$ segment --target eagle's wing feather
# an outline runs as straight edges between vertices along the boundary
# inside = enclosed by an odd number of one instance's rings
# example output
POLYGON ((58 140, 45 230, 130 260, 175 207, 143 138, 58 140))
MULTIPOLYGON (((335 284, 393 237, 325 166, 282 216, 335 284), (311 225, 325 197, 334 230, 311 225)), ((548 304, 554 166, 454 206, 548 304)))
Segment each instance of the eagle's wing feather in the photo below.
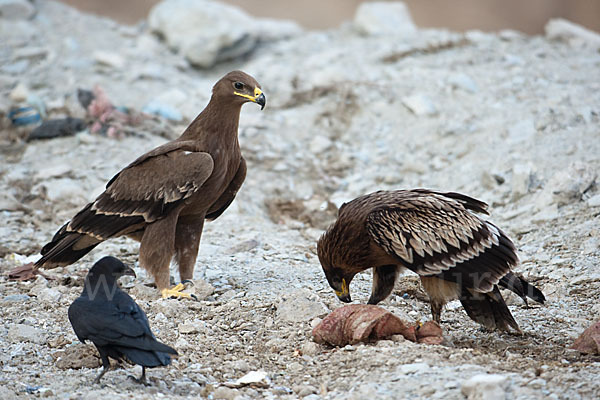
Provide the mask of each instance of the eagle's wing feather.
POLYGON ((67 230, 91 235, 101 240, 121 233, 129 226, 146 223, 150 223, 162 218, 183 201, 200 190, 202 186, 211 175, 214 167, 213 157, 209 153, 194 151, 192 147, 181 146, 173 148, 164 148, 160 153, 156 150, 143 156, 117 174, 110 182, 105 191, 94 202, 89 204, 74 217, 67 226, 67 230))
POLYGON ((453 193, 447 194, 432 192, 417 192, 414 196, 399 198, 397 202, 388 202, 387 206, 378 208, 371 212, 367 219, 367 229, 372 240, 387 253, 399 259, 406 267, 423 276, 438 276, 444 279, 463 284, 478 291, 487 292, 517 264, 518 260, 513 243, 501 230, 491 223, 483 220, 465 208, 484 210, 486 204, 464 196, 457 198, 453 193))

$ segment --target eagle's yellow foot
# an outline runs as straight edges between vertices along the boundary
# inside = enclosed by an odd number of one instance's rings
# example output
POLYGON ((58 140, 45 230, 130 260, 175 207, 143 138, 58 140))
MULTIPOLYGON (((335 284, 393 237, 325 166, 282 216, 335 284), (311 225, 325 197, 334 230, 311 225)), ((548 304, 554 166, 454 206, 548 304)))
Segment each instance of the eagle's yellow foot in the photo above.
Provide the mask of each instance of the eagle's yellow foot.
POLYGON ((163 298, 191 298, 192 296, 188 293, 183 293, 182 291, 183 289, 184 291, 185 287, 182 283, 180 283, 175 286, 171 288, 166 288, 161 291, 162 297, 163 298))

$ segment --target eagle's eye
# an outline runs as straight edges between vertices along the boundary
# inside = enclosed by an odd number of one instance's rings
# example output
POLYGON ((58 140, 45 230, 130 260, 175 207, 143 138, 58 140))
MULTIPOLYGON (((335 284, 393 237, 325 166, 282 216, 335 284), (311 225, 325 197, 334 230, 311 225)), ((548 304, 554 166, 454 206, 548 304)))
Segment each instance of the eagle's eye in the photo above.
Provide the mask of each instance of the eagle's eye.
POLYGON ((234 88, 237 90, 242 90, 244 88, 244 84, 240 82, 235 82, 234 84, 234 88))

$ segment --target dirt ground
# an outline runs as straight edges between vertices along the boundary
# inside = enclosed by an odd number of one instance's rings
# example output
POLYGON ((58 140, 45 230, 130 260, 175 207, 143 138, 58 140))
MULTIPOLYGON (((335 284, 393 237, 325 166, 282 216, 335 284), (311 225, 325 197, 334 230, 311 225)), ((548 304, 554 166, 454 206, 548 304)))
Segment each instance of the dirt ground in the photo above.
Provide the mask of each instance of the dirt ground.
MULTIPOLYGON (((576 337, 600 315, 600 192, 597 185, 600 167, 600 52, 582 41, 560 41, 508 31, 494 33, 421 30, 416 38, 392 40, 358 35, 350 24, 330 31, 307 31, 289 39, 260 44, 249 56, 206 70, 194 69, 143 25, 127 27, 50 2, 40 2, 33 20, 0 22, 0 114, 21 99, 44 102, 48 117, 83 116, 76 91, 100 85, 115 104, 139 111, 153 98, 171 101, 183 115, 179 122, 152 117, 129 133, 114 138, 86 131, 73 136, 26 142, 27 128, 14 129, 3 114, 0 135, 0 306, 0 398, 41 397, 62 399, 127 398, 182 398, 363 399, 430 398, 463 399, 465 383, 478 374, 499 374, 503 382, 493 389, 506 399, 588 399, 600 397, 600 356, 584 355, 568 348, 576 337), (503 292, 524 336, 484 331, 467 317, 459 303, 452 301, 442 315, 446 345, 422 345, 396 339, 336 348, 314 344, 310 332, 320 319, 341 305, 327 284, 316 256, 316 241, 343 202, 373 190, 416 187, 462 192, 490 203, 492 221, 505 230, 518 246, 521 263, 516 269, 545 293, 548 304, 525 306, 516 296, 503 292), (40 249, 63 223, 102 190, 106 181, 138 155, 178 135, 207 102, 211 85, 228 70, 245 69, 261 82, 268 101, 264 111, 246 104, 241 116, 240 141, 249 174, 234 204, 218 220, 205 226, 194 278, 201 301, 161 299, 137 261, 138 243, 123 238, 107 241, 74 265, 46 272, 55 279, 18 282, 7 280, 7 270, 36 259, 40 249), (67 319, 67 307, 79 295, 87 269, 103 255, 114 255, 135 268, 138 278, 121 282, 148 315, 154 334, 181 354, 169 367, 146 371, 152 386, 142 387, 126 377, 140 374, 142 368, 126 366, 106 374, 100 386, 91 384, 101 365, 93 347, 78 342, 67 319), (264 371, 264 378, 247 386, 235 381, 252 371, 264 371)), ((400 277, 394 293, 381 306, 399 316, 416 322, 430 319, 429 306, 413 274, 400 277)), ((351 287, 354 302, 366 303, 371 287, 370 273, 357 275, 351 287)))

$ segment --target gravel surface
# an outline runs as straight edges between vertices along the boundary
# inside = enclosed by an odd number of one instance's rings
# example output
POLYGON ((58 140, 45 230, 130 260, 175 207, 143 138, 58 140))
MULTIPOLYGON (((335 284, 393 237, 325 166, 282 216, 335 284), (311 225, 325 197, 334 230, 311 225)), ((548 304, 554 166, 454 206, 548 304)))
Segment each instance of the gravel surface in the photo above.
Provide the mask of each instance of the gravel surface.
MULTIPOLYGON (((36 14, 32 19, 0 19, 0 270, 0 399, 21 396, 56 398, 182 398, 193 396, 218 399, 271 398, 335 399, 462 398, 600 398, 600 358, 568 349, 575 338, 600 315, 600 55, 596 39, 562 24, 548 36, 528 36, 512 31, 493 33, 406 29, 378 34, 364 26, 373 20, 358 18, 330 31, 295 31, 281 40, 259 35, 244 56, 200 70, 166 44, 144 23, 131 27, 81 13, 51 1, 35 2, 36 14), (517 244, 522 264, 516 269, 546 294, 547 305, 525 307, 518 298, 503 292, 524 336, 482 331, 454 301, 443 312, 444 346, 427 346, 397 339, 336 348, 315 344, 310 331, 329 312, 341 306, 324 278, 316 254, 316 239, 334 218, 341 203, 373 190, 416 187, 463 192, 491 204, 491 217, 517 244), (159 299, 149 277, 137 263, 138 243, 122 238, 106 242, 74 265, 46 272, 55 279, 21 282, 8 281, 8 270, 37 258, 39 250, 65 221, 100 192, 107 180, 141 153, 179 135, 207 102, 212 83, 231 69, 242 69, 256 77, 268 97, 265 111, 247 104, 241 115, 240 140, 249 174, 234 204, 218 220, 205 226, 195 274, 198 302, 159 299), (91 384, 101 364, 93 347, 78 342, 67 319, 67 306, 79 295, 84 277, 92 263, 104 255, 114 255, 135 268, 139 278, 121 282, 145 311, 158 338, 181 353, 171 366, 147 371, 152 387, 140 386, 126 377, 141 374, 140 366, 107 372, 100 386, 91 384), (47 118, 86 117, 77 100, 77 88, 90 90, 98 84, 115 105, 141 111, 150 103, 164 113, 113 138, 85 131, 74 136, 27 142, 23 140, 34 126, 14 128, 6 118, 11 105, 43 106, 47 118)), ((393 294, 380 305, 399 316, 413 321, 430 319, 429 305, 414 275, 402 275, 393 294)), ((371 276, 366 272, 353 280, 353 299, 364 304, 370 292, 371 276)))

